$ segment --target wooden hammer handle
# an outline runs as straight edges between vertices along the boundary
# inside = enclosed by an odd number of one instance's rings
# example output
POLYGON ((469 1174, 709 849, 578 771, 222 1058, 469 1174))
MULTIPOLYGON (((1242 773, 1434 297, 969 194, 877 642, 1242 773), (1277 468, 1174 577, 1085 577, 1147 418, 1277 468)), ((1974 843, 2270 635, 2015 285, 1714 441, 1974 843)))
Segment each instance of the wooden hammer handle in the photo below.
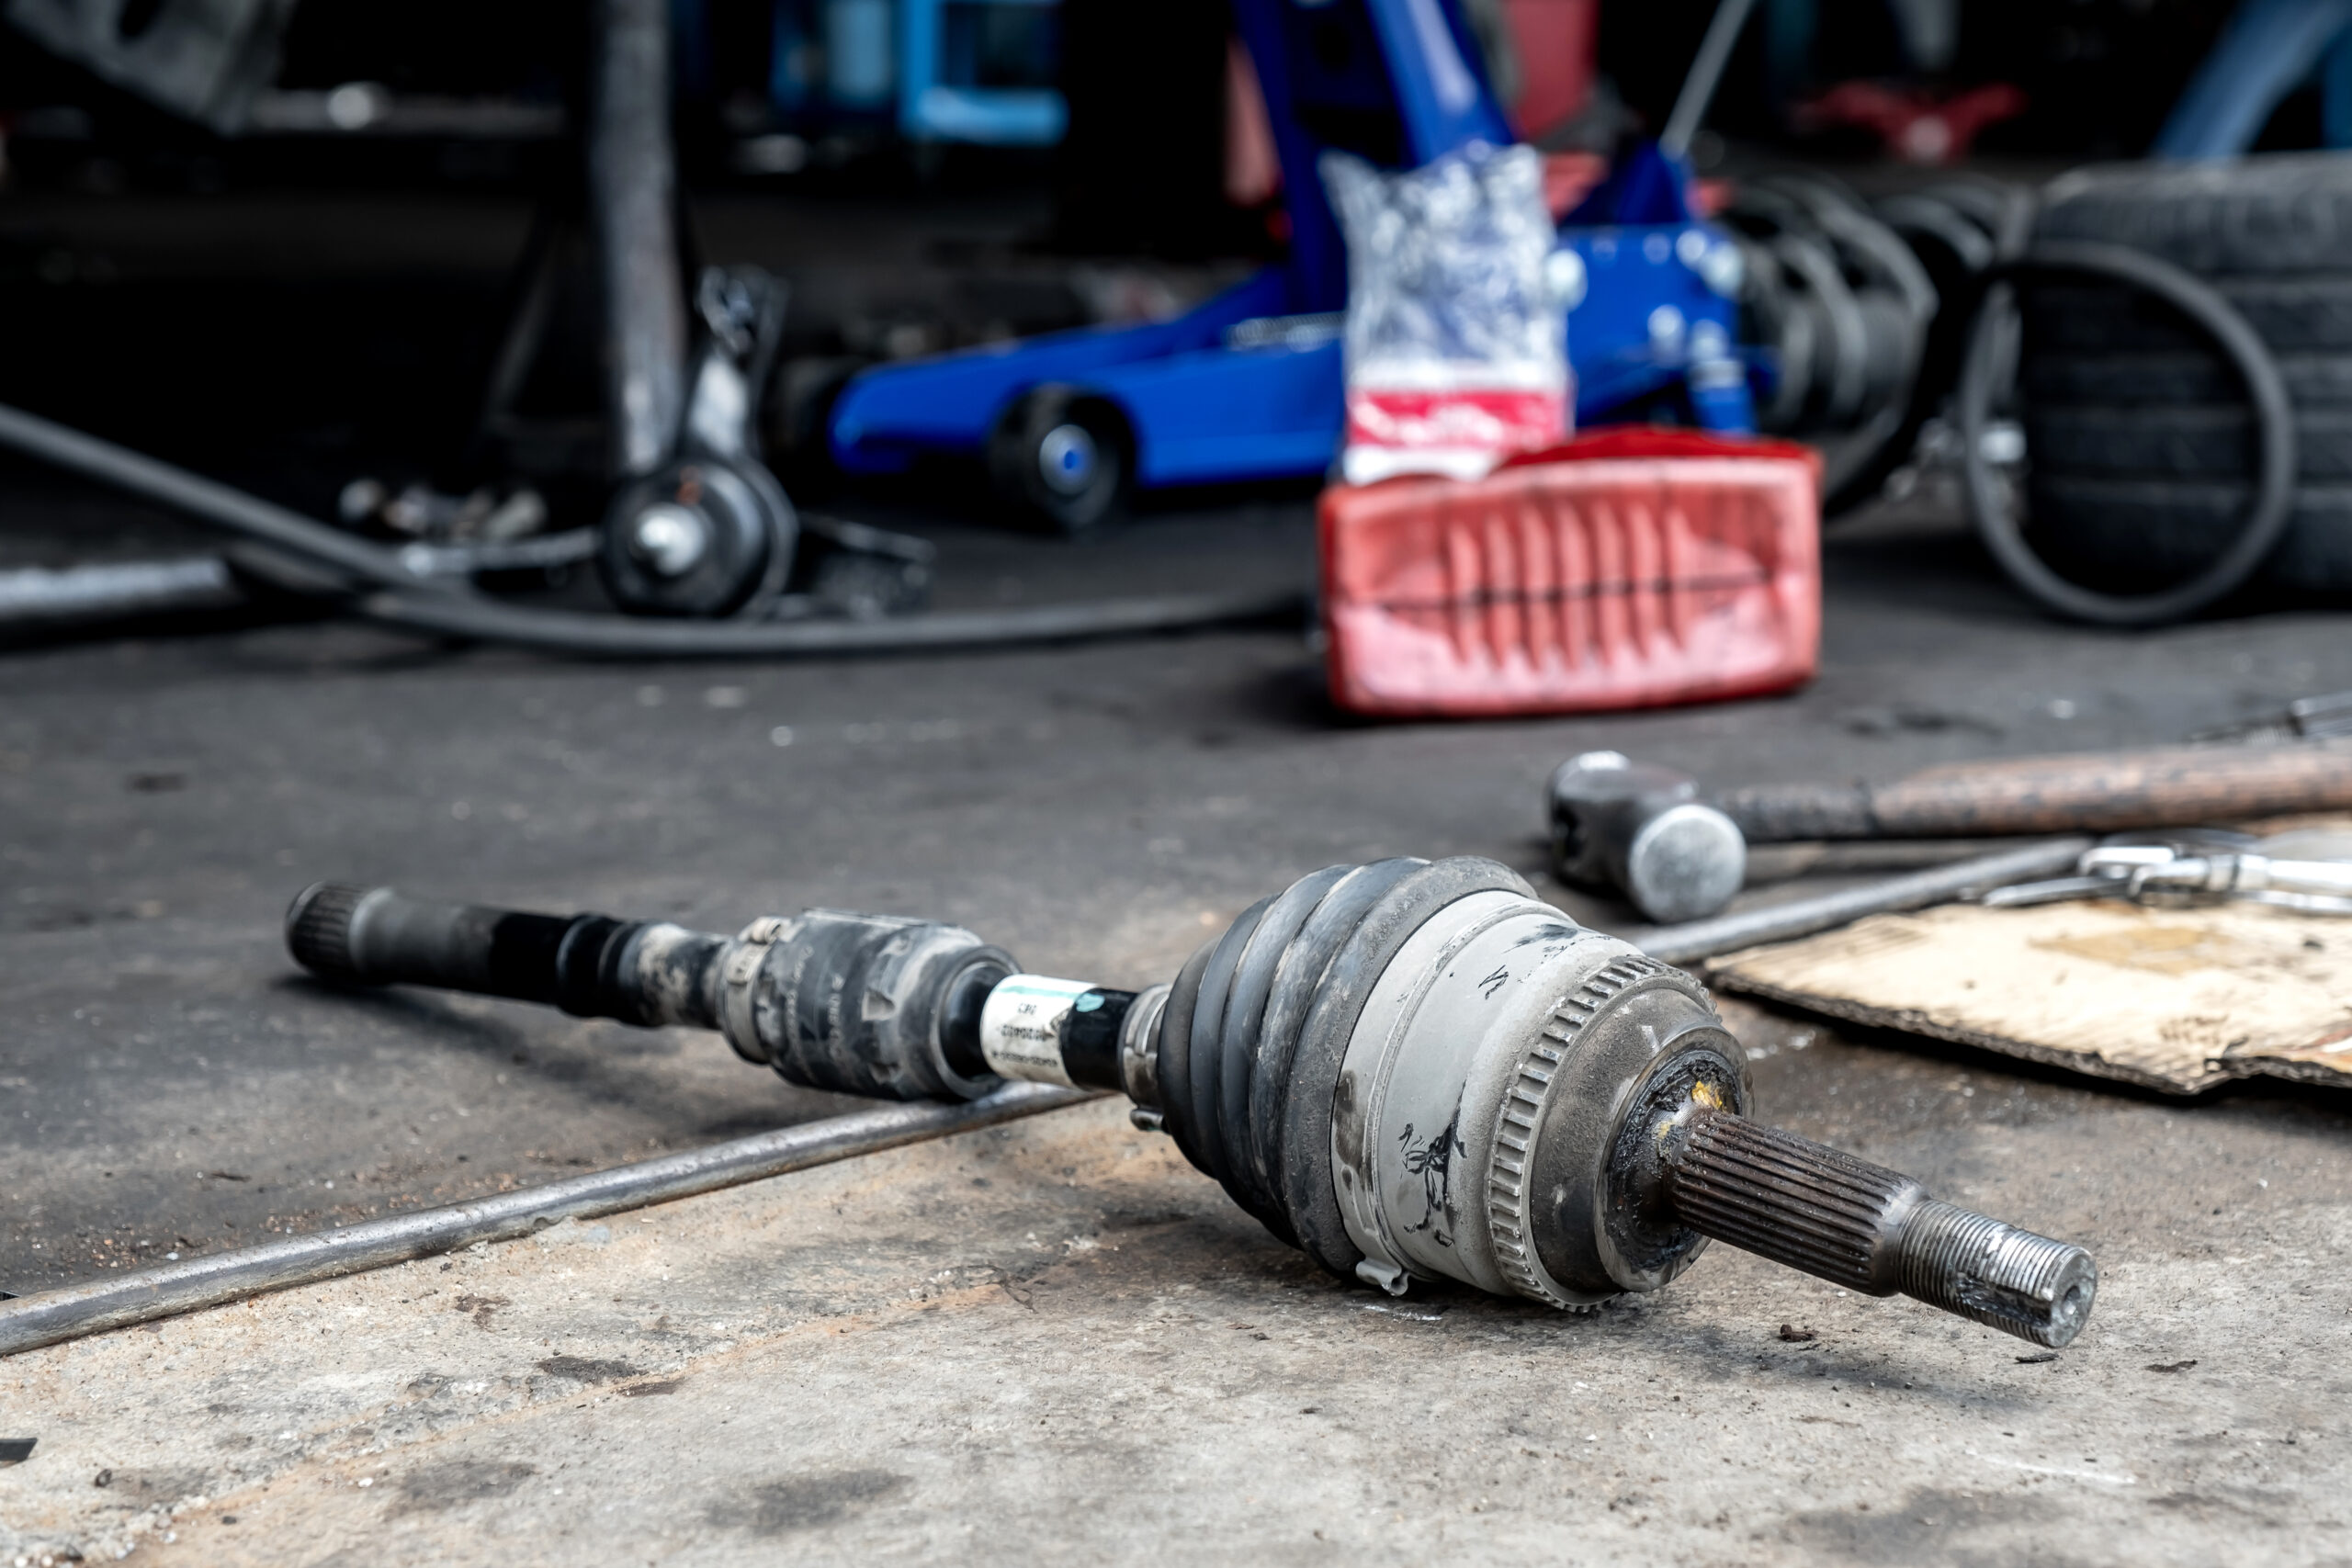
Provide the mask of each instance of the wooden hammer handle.
POLYGON ((1753 843, 1808 839, 1962 837, 2065 832, 2102 832, 2229 823, 2274 815, 2352 808, 2352 743, 2330 741, 2257 747, 2183 747, 1983 761, 1936 767, 1883 784, 1771 785, 1730 792, 1717 801, 1753 843))

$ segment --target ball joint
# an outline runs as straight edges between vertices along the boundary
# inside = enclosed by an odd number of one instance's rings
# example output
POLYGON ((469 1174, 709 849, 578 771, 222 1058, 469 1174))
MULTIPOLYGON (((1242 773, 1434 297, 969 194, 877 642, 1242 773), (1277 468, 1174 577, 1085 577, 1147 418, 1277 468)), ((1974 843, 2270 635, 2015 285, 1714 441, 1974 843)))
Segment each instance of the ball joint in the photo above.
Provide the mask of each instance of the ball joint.
POLYGON ((1327 867, 1254 906, 1193 955, 1171 982, 1136 992, 1022 973, 1011 956, 953 925, 823 910, 757 920, 732 938, 600 916, 554 917, 416 900, 391 890, 317 885, 288 910, 288 948, 311 971, 343 982, 425 984, 554 1004, 575 1015, 719 1029, 741 1055, 808 1087, 891 1098, 978 1097, 1010 1077, 1117 1092, 1271 1232, 1332 1271, 1393 1293, 1442 1279, 1575 1312, 1667 1285, 1716 1239, 1869 1295, 1903 1294, 2047 1347, 2070 1343, 2089 1314, 2098 1277, 2087 1252, 1930 1198, 1916 1179, 1754 1121, 1746 1055, 1695 979, 1541 903, 1516 874, 1491 861, 1460 858, 1327 867))
POLYGON ((699 452, 623 484, 613 497, 599 535, 597 565, 605 588, 620 609, 638 615, 713 617, 763 615, 782 592, 793 563, 798 534, 797 516, 779 485, 757 460, 699 452))

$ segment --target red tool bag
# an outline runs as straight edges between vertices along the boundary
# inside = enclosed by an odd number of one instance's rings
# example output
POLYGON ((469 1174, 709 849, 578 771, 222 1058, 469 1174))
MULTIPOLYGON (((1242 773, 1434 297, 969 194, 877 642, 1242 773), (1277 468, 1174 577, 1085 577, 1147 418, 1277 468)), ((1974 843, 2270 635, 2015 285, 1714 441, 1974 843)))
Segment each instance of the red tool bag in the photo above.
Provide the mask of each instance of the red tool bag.
POLYGON ((1333 700, 1354 712, 1396 716, 1501 716, 1665 705, 1780 692, 1809 680, 1817 665, 1820 613, 1818 455, 1801 446, 1675 430, 1621 429, 1598 432, 1513 460, 1478 481, 1417 477, 1326 491, 1319 508, 1323 604, 1333 700))

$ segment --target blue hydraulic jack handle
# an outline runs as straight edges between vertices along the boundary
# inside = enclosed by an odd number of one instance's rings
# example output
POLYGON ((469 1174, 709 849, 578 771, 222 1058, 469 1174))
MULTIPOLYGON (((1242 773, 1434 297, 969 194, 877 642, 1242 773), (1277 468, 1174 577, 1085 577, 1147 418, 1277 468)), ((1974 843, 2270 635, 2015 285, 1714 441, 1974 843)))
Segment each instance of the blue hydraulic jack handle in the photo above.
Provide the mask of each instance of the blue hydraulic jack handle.
POLYGON ((1487 84, 1476 43, 1453 0, 1361 0, 1360 14, 1341 0, 1303 5, 1299 0, 1237 0, 1232 10, 1243 42, 1255 63, 1283 170, 1296 309, 1303 312, 1341 310, 1348 292, 1345 244, 1322 184, 1318 159, 1333 144, 1313 128, 1346 115, 1394 114, 1397 132, 1393 149, 1349 148, 1384 166, 1418 167, 1476 142, 1506 147, 1516 138, 1487 84))
POLYGON ((1756 427, 1749 368, 1734 349, 1744 276, 1742 254, 1729 237, 1704 223, 1693 207, 1688 153, 1755 1, 1719 0, 1660 139, 1624 149, 1608 177, 1566 219, 1560 239, 1586 265, 1588 290, 1570 321, 1569 344, 1580 423, 1596 423, 1679 390, 1694 423, 1718 434, 1752 434, 1756 427))

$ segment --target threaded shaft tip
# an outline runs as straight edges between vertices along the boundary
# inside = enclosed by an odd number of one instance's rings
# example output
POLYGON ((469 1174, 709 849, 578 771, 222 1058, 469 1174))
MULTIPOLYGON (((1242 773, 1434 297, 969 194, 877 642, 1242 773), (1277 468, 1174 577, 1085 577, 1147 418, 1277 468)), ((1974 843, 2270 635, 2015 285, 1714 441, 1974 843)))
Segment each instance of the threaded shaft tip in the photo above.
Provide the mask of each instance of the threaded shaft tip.
POLYGON ((289 953, 298 963, 322 977, 352 983, 361 979, 350 951, 350 922, 368 889, 321 881, 301 891, 289 906, 286 918, 286 940, 289 953))
POLYGON ((1940 1201, 1919 1203, 1904 1230, 1899 1260, 1899 1287, 1905 1295, 2048 1348, 2064 1348, 2076 1337, 2090 1314, 2097 1290, 2097 1266, 2084 1247, 2045 1237, 1940 1201))

